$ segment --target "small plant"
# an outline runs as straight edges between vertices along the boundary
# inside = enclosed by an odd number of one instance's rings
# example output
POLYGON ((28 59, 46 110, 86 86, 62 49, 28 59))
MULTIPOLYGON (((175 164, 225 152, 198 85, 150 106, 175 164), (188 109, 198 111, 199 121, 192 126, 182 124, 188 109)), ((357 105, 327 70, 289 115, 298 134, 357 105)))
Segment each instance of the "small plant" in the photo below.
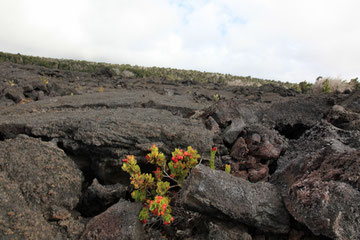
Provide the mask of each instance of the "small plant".
POLYGON ((210 168, 214 170, 215 168, 215 157, 217 150, 216 146, 215 148, 214 146, 211 150, 210 166, 210 168))
POLYGON ((11 87, 15 85, 14 81, 10 80, 8 80, 8 83, 10 86, 11 87))
POLYGON ((331 93, 331 88, 329 79, 325 79, 322 83, 322 92, 327 93, 331 93))
POLYGON ((215 94, 214 96, 213 94, 214 101, 217 102, 221 99, 220 98, 219 94, 215 94))
POLYGON ((124 159, 122 169, 126 172, 130 174, 130 181, 134 188, 134 189, 131 195, 134 200, 138 202, 142 202, 144 206, 139 215, 139 219, 144 223, 146 223, 149 217, 149 213, 151 213, 155 216, 162 217, 164 224, 167 225, 171 223, 174 219, 171 214, 170 199, 168 195, 168 190, 172 187, 178 186, 180 187, 192 168, 196 166, 200 157, 196 150, 189 146, 186 151, 176 148, 172 155, 171 161, 167 162, 164 154, 160 152, 156 145, 151 145, 153 146, 149 149, 150 153, 146 155, 147 162, 156 166, 156 170, 152 174, 148 173, 142 173, 140 168, 133 155, 128 155, 126 159, 124 159), (170 181, 164 181, 165 178, 172 180, 178 184, 170 187, 170 181))
POLYGON ((301 93, 307 93, 311 91, 312 85, 312 84, 305 81, 303 81, 299 83, 299 86, 301 93))
POLYGON ((100 93, 104 92, 104 87, 102 86, 99 87, 99 92, 102 92, 100 93))
POLYGON ((45 76, 42 76, 41 75, 40 80, 44 85, 46 85, 50 82, 48 80, 45 76))
POLYGON ((230 164, 226 164, 225 167, 225 172, 230 174, 231 170, 231 165, 230 164))

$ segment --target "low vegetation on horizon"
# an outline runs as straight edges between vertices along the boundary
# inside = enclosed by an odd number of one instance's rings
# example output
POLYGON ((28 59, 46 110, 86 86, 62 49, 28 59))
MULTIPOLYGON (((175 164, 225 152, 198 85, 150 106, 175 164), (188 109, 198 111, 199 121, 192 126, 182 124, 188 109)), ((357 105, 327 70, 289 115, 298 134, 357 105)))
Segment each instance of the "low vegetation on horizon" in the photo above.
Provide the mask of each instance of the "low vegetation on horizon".
POLYGON ((305 81, 298 83, 300 84, 279 81, 256 78, 249 76, 237 76, 229 74, 214 73, 191 70, 186 70, 170 68, 133 66, 128 64, 116 64, 102 63, 78 60, 62 59, 49 58, 0 52, 0 62, 6 61, 21 64, 28 64, 46 67, 48 68, 73 71, 96 73, 106 69, 111 71, 113 75, 122 76, 129 78, 146 78, 150 77, 159 78, 163 78, 172 81, 182 81, 186 80, 190 81, 206 83, 213 83, 226 84, 234 86, 252 86, 259 87, 266 84, 270 84, 283 87, 287 89, 293 89, 300 93, 319 92, 323 92, 327 93, 347 90, 360 89, 360 84, 357 78, 352 79, 348 82, 344 80, 336 78, 321 78, 320 76, 314 85, 305 81))

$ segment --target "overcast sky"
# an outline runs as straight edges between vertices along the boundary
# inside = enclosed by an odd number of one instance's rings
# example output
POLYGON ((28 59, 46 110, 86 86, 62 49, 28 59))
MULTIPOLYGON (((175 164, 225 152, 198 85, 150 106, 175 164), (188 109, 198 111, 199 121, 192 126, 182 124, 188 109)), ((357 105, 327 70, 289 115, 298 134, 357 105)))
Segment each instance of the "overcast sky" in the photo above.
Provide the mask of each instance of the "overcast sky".
POLYGON ((19 0, 0 0, 0 51, 58 58, 66 58, 134 65, 168 67, 226 73, 237 75, 294 82, 306 80, 312 82, 320 75, 348 79, 360 76, 360 0, 177 0, 19 0))

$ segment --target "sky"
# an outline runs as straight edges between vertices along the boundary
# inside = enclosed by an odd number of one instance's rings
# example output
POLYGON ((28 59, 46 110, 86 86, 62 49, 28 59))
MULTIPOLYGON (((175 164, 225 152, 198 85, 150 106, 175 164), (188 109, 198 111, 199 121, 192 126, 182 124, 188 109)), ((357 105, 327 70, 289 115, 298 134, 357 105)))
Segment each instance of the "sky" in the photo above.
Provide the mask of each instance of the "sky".
POLYGON ((360 77, 360 1, 355 0, 182 0, 62 0, 0 0, 0 51, 30 55, 135 65, 166 67, 224 73, 283 81, 296 82, 304 81, 313 82, 319 76, 337 77, 348 80, 355 77, 360 77))

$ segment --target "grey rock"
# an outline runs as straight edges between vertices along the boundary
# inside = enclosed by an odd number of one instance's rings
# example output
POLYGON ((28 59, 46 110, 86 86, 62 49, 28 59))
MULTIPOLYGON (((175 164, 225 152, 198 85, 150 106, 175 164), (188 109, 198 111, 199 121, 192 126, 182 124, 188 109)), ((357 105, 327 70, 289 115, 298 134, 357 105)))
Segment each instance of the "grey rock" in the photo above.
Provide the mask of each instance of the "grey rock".
POLYGON ((88 216, 93 216, 97 215, 105 210, 110 206, 119 201, 119 199, 125 197, 126 191, 127 191, 127 187, 123 185, 119 184, 111 185, 101 185, 95 177, 92 183, 85 192, 82 197, 81 204, 81 209, 80 211, 88 216))
POLYGON ((101 214, 91 219, 87 225, 85 231, 80 239, 83 240, 101 239, 108 240, 116 240, 120 239, 129 240, 141 240, 145 239, 145 234, 142 223, 138 220, 138 215, 142 207, 140 203, 132 203, 124 200, 120 200, 120 201, 111 207, 101 214))
POLYGON ((236 119, 241 119, 248 125, 250 125, 258 122, 261 117, 258 106, 251 106, 244 104, 238 100, 231 99, 226 101, 221 101, 217 104, 213 110, 213 117, 218 123, 222 128, 228 127, 228 123, 236 119))
POLYGON ((239 224, 230 223, 226 223, 218 221, 214 222, 210 222, 209 225, 209 232, 208 239, 211 240, 252 240, 252 236, 248 233, 247 228, 239 224))
POLYGON ((224 132, 224 139, 226 143, 231 144, 236 140, 241 132, 245 127, 246 125, 243 119, 241 118, 237 119, 234 119, 229 127, 226 128, 224 132))
POLYGON ((348 184, 341 182, 332 181, 328 182, 323 181, 305 180, 292 186, 289 196, 285 201, 286 205, 289 210, 290 214, 294 216, 297 221, 302 222, 315 234, 317 235, 321 234, 332 238, 341 240, 360 239, 360 209, 359 205, 360 197, 360 193, 348 184))
POLYGON ((199 165, 193 169, 189 177, 185 182, 181 191, 181 202, 188 208, 208 215, 221 216, 252 226, 262 229, 264 231, 278 233, 287 233, 289 230, 289 217, 281 198, 275 186, 269 183, 262 182, 256 183, 251 183, 242 179, 233 176, 223 171, 212 170, 205 166, 199 165))
POLYGON ((74 152, 84 152, 89 155, 88 161, 99 180, 106 184, 118 181, 124 182, 128 177, 121 169, 121 158, 129 154, 139 156, 136 160, 145 162, 143 145, 158 142, 164 147, 159 149, 168 155, 174 148, 191 146, 201 152, 207 152, 212 145, 213 133, 205 129, 201 119, 189 119, 182 116, 203 106, 195 103, 183 96, 166 96, 154 93, 149 94, 144 91, 137 91, 129 92, 125 90, 120 90, 116 93, 107 93, 78 96, 55 97, 47 101, 40 101, 29 103, 25 106, 16 106, 10 109, 0 110, 0 133, 6 138, 13 137, 19 134, 23 134, 50 139, 56 139, 64 148, 74 152))
POLYGON ((9 99, 13 100, 16 103, 18 103, 22 101, 25 97, 23 93, 23 89, 20 87, 10 87, 12 88, 8 88, 5 92, 5 96, 9 99))
POLYGON ((206 122, 206 127, 210 130, 215 134, 217 134, 221 132, 220 128, 217 122, 210 116, 206 121, 205 124, 206 122))
POLYGON ((238 138, 232 147, 230 156, 236 159, 239 160, 240 160, 244 159, 247 155, 249 151, 249 150, 244 138, 240 137, 241 138, 238 138))
POLYGON ((57 231, 44 217, 42 212, 34 209, 27 202, 21 191, 19 184, 14 182, 4 171, 0 171, 0 239, 4 240, 17 239, 51 239, 57 235, 57 231))
POLYGON ((259 134, 255 133, 251 135, 251 141, 255 143, 260 143, 261 141, 261 136, 259 134))
POLYGON ((75 208, 78 202, 81 193, 82 175, 80 171, 72 160, 66 156, 63 151, 51 143, 43 142, 39 139, 35 139, 28 137, 21 137, 0 142, 0 239, 65 239, 67 236, 73 238, 78 238, 79 230, 75 232, 68 228, 64 229, 61 225, 49 223, 50 219, 73 221, 81 230, 82 224, 71 216, 69 212, 75 208), (52 211, 57 208, 56 212, 52 211))
POLYGON ((359 205, 360 197, 359 189, 360 189, 359 175, 360 169, 360 154, 359 150, 360 142, 360 134, 356 131, 347 131, 337 128, 326 122, 322 122, 311 129, 309 133, 302 137, 301 141, 295 142, 290 146, 293 151, 287 151, 285 155, 279 158, 277 171, 271 177, 271 182, 276 185, 280 190, 289 213, 298 221, 304 224, 316 235, 320 234, 335 239, 360 239, 360 209, 359 205))
POLYGON ((257 157, 268 160, 269 159, 277 159, 280 155, 282 149, 278 146, 275 146, 271 143, 268 141, 266 141, 260 145, 252 154, 257 157))
POLYGON ((45 97, 45 95, 43 91, 39 91, 37 94, 37 99, 35 100, 43 100, 45 97))
POLYGON ((328 104, 328 99, 324 98, 319 98, 315 100, 312 96, 312 98, 298 98, 292 99, 290 98, 286 101, 281 102, 272 104, 270 108, 265 110, 263 113, 266 118, 277 124, 281 123, 281 124, 285 125, 289 124, 289 125, 293 126, 298 123, 301 123, 307 126, 312 126, 319 122, 323 118, 323 114, 324 114, 331 109, 331 105, 328 104))
POLYGON ((342 106, 338 105, 334 105, 332 109, 327 115, 326 119, 335 126, 342 129, 349 130, 360 130, 360 114, 352 111, 348 111, 342 106))

